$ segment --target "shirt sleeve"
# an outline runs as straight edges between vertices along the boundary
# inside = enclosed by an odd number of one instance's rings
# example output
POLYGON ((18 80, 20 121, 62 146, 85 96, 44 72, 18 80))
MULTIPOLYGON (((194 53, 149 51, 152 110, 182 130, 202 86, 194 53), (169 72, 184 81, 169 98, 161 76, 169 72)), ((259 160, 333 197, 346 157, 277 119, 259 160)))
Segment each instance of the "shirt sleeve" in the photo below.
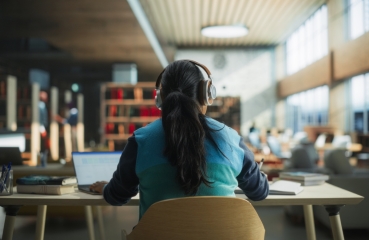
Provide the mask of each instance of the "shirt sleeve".
POLYGON ((238 183, 239 188, 242 189, 245 194, 250 200, 257 201, 265 199, 269 193, 269 186, 268 181, 265 175, 260 172, 258 165, 254 160, 253 154, 247 147, 241 137, 239 145, 244 151, 243 167, 240 173, 237 177, 238 183))
POLYGON ((135 171, 138 145, 133 134, 128 140, 127 144, 122 153, 117 169, 114 173, 112 178, 108 184, 104 186, 103 194, 105 201, 112 205, 117 206, 123 205, 129 201, 133 196, 137 195, 139 182, 138 178, 135 171))

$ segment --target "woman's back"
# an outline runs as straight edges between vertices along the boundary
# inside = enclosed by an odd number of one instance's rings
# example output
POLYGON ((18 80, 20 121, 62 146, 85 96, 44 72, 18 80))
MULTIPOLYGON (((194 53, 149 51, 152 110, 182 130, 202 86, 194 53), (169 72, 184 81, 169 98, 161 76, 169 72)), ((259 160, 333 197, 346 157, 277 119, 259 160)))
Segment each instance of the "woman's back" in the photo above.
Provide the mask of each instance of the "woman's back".
MULTIPOLYGON (((172 165, 164 154, 165 145, 164 136, 164 132, 161 121, 162 120, 158 120, 135 132, 135 137, 138 147, 137 152, 136 171, 140 184, 139 190, 140 192, 140 217, 145 212, 150 205, 158 201, 166 199, 182 197, 187 196, 176 179, 177 172, 176 167, 172 165)), ((234 196, 234 190, 238 185, 236 178, 241 172, 243 166, 244 150, 238 145, 241 139, 238 135, 236 131, 210 118, 205 118, 209 125, 215 130, 212 135, 219 149, 213 143, 206 138, 205 142, 207 174, 208 179, 211 183, 211 187, 201 184, 195 196, 234 196)))

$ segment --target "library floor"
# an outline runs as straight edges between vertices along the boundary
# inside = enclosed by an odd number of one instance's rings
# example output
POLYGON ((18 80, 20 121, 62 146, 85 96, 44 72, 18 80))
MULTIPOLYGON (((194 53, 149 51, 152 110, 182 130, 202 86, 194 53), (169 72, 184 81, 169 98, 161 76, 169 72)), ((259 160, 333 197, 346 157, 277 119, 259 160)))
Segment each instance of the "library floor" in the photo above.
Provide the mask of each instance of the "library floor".
MULTIPOLYGON (((305 227, 303 222, 298 224, 291 222, 285 215, 283 207, 257 207, 256 209, 263 223, 266 230, 266 240, 292 240, 297 239, 301 240, 306 239, 305 227)), ((85 220, 81 217, 76 219, 66 218, 54 218, 48 217, 46 221, 45 232, 45 240, 60 240, 64 239, 73 240, 88 240, 88 233, 85 220)), ((121 229, 126 229, 128 233, 138 221, 138 207, 106 207, 104 210, 105 235, 107 240, 116 240, 120 239, 120 233, 121 229)), ((33 216, 18 216, 14 232, 13 239, 17 240, 34 239, 35 235, 35 224, 36 218, 33 216)), ((360 240, 369 239, 369 230, 355 230, 353 231, 344 231, 345 240, 360 240)), ((318 240, 324 240, 333 239, 330 230, 320 224, 316 224, 316 236, 318 240)), ((2 212, 0 219, 0 233, 2 233, 5 216, 2 212)), ((95 220, 95 236, 96 240, 100 240, 97 222, 95 220)))

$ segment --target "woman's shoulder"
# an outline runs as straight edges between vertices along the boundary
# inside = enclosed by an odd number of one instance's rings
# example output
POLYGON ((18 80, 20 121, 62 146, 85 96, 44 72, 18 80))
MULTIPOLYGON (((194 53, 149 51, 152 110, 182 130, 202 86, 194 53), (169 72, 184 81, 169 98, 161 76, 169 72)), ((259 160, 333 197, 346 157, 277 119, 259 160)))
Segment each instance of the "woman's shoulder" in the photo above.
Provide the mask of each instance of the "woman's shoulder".
POLYGON ((206 117, 206 119, 210 128, 216 131, 218 131, 222 133, 230 133, 230 134, 239 136, 239 134, 233 129, 227 125, 212 118, 208 117, 206 117))
POLYGON ((162 123, 161 118, 150 123, 145 126, 138 129, 134 132, 135 136, 145 135, 154 132, 162 131, 162 123))

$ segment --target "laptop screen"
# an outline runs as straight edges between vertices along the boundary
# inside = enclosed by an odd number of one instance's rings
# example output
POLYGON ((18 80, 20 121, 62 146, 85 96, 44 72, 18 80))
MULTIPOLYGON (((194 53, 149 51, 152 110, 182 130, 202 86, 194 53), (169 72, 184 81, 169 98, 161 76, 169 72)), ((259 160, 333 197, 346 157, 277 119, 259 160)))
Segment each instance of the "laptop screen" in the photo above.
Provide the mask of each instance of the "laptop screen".
POLYGON ((105 181, 109 182, 112 178, 113 174, 117 168, 122 152, 72 152, 74 167, 78 183, 78 185, 88 185, 93 183, 97 181, 105 181))

